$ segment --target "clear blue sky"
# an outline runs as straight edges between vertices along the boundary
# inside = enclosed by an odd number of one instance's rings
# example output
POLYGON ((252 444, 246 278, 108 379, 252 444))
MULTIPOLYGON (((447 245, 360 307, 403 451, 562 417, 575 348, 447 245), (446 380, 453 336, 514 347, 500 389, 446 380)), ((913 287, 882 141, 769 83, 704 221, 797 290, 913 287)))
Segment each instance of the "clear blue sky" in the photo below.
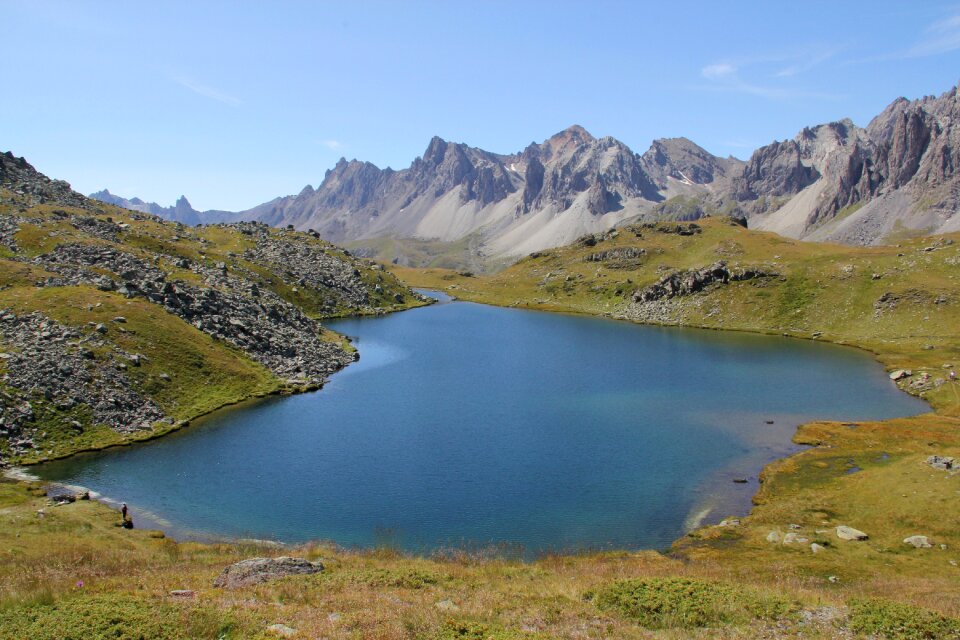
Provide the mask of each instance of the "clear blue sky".
POLYGON ((183 192, 197 208, 240 209, 317 184, 342 155, 401 169, 422 153, 432 135, 508 154, 577 122, 597 136, 613 135, 642 153, 656 137, 687 136, 713 153, 747 158, 758 145, 794 136, 801 127, 847 117, 862 125, 895 98, 940 94, 960 81, 960 5, 936 2, 536 2, 532 1, 342 2, 144 2, 0 0, 0 29, 4 42, 4 75, 0 91, 0 149, 23 155, 46 174, 67 180, 83 193, 107 187, 116 193, 170 204, 183 192))

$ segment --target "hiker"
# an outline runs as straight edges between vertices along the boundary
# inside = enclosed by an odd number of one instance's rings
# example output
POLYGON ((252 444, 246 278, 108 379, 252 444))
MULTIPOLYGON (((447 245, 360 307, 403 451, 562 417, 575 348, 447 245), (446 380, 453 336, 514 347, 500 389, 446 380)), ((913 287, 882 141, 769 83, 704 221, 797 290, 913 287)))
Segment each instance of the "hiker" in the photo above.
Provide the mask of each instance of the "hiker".
POLYGON ((126 503, 122 503, 121 509, 121 513, 122 519, 124 522, 127 518, 128 508, 126 503))

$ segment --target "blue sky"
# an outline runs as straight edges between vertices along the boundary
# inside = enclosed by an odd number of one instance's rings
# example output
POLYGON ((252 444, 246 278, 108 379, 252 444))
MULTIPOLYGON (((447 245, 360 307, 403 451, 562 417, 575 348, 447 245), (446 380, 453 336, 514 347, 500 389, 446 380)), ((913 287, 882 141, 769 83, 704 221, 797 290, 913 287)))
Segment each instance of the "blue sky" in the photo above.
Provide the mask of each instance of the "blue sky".
POLYGON ((183 192, 197 208, 243 209, 317 183, 342 155, 401 169, 422 153, 432 135, 508 154, 577 122, 596 136, 613 135, 641 153, 658 137, 686 136, 715 154, 747 158, 757 146, 793 136, 802 127, 847 117, 862 125, 895 98, 940 94, 960 81, 960 4, 932 2, 657 2, 363 2, 175 2, 0 0, 0 26, 5 46, 4 79, 0 96, 0 149, 23 155, 47 175, 67 180, 84 193, 106 187, 119 194, 170 204, 183 192))

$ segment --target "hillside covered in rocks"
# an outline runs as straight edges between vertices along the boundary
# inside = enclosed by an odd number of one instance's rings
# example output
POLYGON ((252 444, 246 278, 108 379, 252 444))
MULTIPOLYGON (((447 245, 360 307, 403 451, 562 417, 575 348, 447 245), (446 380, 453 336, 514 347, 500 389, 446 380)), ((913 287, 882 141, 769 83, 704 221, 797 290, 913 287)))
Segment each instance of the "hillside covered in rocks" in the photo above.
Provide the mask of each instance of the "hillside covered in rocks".
POLYGON ((357 356, 341 337, 322 328, 321 318, 352 314, 378 314, 425 304, 425 300, 373 262, 356 258, 310 233, 274 229, 255 222, 191 227, 91 200, 71 190, 66 182, 51 180, 8 152, 0 155, 0 433, 0 465, 13 461, 35 461, 75 451, 158 435, 214 408, 255 395, 315 388, 357 356))

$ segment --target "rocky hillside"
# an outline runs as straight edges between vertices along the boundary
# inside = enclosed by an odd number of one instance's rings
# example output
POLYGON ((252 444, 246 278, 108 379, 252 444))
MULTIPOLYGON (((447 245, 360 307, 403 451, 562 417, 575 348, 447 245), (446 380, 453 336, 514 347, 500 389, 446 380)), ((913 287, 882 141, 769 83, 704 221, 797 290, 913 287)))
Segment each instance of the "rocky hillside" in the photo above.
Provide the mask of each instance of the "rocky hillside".
POLYGON ((423 300, 374 263, 357 258, 311 234, 271 228, 258 222, 191 227, 107 205, 73 192, 67 183, 46 178, 21 158, 0 154, 0 373, 0 464, 5 460, 35 460, 83 448, 156 435, 215 407, 256 394, 314 388, 356 357, 351 348, 321 326, 319 319, 344 314, 374 314, 423 304, 423 300))
POLYGON ((733 198, 749 217, 751 226, 796 238, 852 244, 884 244, 911 236, 960 231, 960 182, 956 149, 960 148, 960 95, 956 86, 939 97, 930 96, 914 101, 898 98, 863 129, 848 120, 803 129, 794 139, 774 143, 757 150, 734 185, 733 198))

